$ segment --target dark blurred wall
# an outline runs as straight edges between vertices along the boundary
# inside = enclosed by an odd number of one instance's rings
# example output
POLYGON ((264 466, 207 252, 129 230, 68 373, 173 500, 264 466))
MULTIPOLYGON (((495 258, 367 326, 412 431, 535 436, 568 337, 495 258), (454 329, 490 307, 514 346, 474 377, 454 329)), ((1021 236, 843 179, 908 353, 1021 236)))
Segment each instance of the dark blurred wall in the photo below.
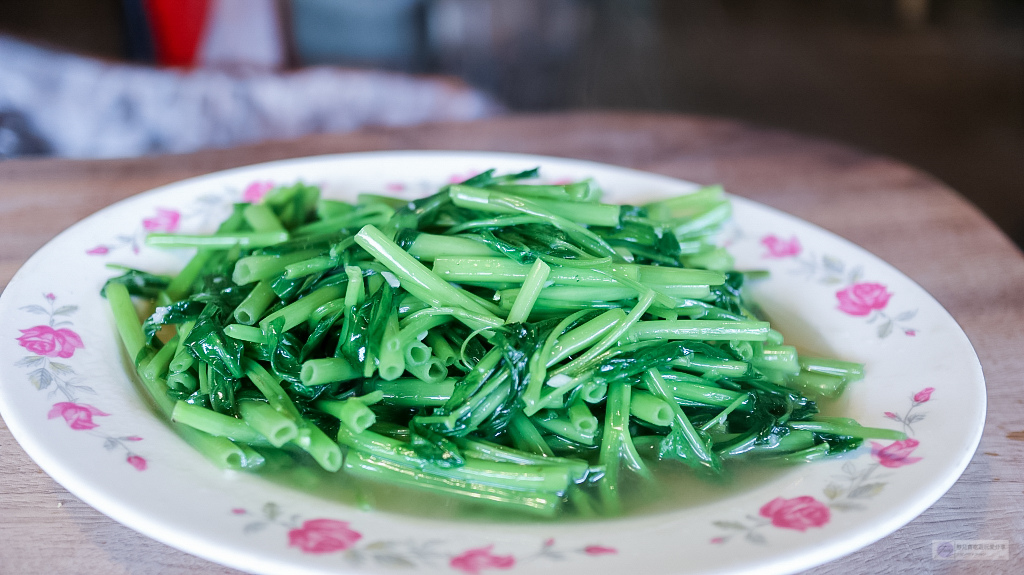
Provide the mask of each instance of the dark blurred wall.
POLYGON ((12 33, 27 39, 34 39, 50 45, 86 54, 113 59, 122 58, 125 48, 125 37, 121 0, 0 0, 0 32, 12 33))
POLYGON ((948 183, 978 205, 1020 245, 1024 246, 1024 0, 731 0, 526 0, 507 4, 469 0, 437 0, 433 47, 439 69, 455 72, 488 89, 516 109, 639 108, 727 116, 844 141, 921 167, 948 183))
MULTIPOLYGON (((293 63, 308 64, 330 63, 457 75, 497 96, 514 110, 586 108, 654 109, 725 116, 835 139, 906 161, 934 174, 975 202, 1020 245, 1024 245, 1024 0, 362 0, 336 3, 328 0, 281 0, 292 35, 293 63)), ((122 7, 140 0, 0 0, 0 29, 108 58, 128 54, 130 30, 122 7)))
POLYGON ((663 64, 661 105, 674 109, 731 116, 834 138, 914 164, 942 179, 976 203, 1020 245, 1024 245, 1024 3, 1017 1, 962 1, 910 2, 902 13, 898 2, 856 1, 819 2, 779 0, 769 3, 752 1, 663 3, 661 23, 663 64))

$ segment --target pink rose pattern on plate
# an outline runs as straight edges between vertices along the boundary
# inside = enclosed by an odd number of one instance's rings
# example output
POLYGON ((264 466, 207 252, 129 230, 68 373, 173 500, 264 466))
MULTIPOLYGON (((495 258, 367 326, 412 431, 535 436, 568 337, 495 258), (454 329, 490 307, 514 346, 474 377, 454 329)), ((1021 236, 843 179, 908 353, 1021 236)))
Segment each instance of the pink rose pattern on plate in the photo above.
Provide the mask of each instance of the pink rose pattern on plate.
POLYGON ((158 206, 149 216, 143 218, 131 234, 118 234, 113 240, 93 246, 86 250, 86 254, 96 256, 104 256, 127 246, 133 254, 138 254, 147 234, 156 232, 169 233, 177 231, 183 216, 179 211, 158 206))
POLYGON ((62 417, 67 423, 70 428, 76 430, 86 430, 98 427, 98 425, 92 421, 93 416, 107 416, 109 415, 90 405, 84 404, 78 404, 70 402, 60 402, 55 404, 47 415, 48 419, 53 419, 57 417, 62 417))
POLYGON ((276 185, 271 180, 252 181, 242 190, 230 188, 221 193, 212 193, 203 195, 197 198, 195 204, 183 210, 161 207, 157 207, 139 221, 131 232, 117 235, 111 240, 92 246, 85 250, 86 255, 104 256, 125 248, 130 248, 131 253, 138 255, 148 233, 172 233, 178 231, 186 221, 192 223, 206 224, 222 216, 219 209, 237 202, 248 203, 258 203, 276 185))
POLYGON ((915 463, 923 459, 919 457, 911 457, 910 454, 919 446, 919 441, 909 437, 908 439, 896 441, 889 445, 885 446, 877 442, 871 441, 871 456, 878 460, 879 465, 889 468, 897 468, 915 463))
POLYGON ((935 390, 933 387, 926 387, 912 396, 910 400, 910 407, 904 415, 897 412, 884 412, 884 416, 902 424, 904 433, 911 435, 914 433, 912 425, 925 418, 925 413, 914 413, 919 407, 928 402, 931 401, 931 397, 935 390))
POLYGON ((69 319, 79 310, 77 305, 56 305, 57 296, 52 293, 45 293, 42 298, 45 303, 22 306, 21 310, 33 315, 46 317, 46 323, 19 330, 21 335, 15 338, 19 345, 31 354, 19 359, 14 365, 29 369, 27 376, 30 383, 39 391, 48 391, 50 397, 62 396, 64 401, 55 402, 47 413, 47 419, 62 419, 70 430, 86 432, 103 440, 104 448, 109 451, 123 450, 126 463, 140 471, 146 470, 147 460, 134 452, 128 445, 143 439, 137 436, 114 436, 95 430, 102 425, 95 419, 111 415, 92 405, 79 400, 80 395, 96 395, 95 390, 84 384, 72 365, 61 360, 73 359, 77 351, 87 348, 81 337, 72 328, 73 322, 69 319))
POLYGON ((784 238, 775 234, 768 234, 759 241, 767 250, 761 257, 768 259, 788 259, 798 264, 791 272, 824 285, 841 287, 834 294, 836 301, 836 309, 850 316, 867 318, 867 323, 877 325, 876 333, 879 338, 885 338, 898 331, 909 337, 917 336, 918 331, 906 323, 916 316, 917 310, 908 310, 892 315, 885 311, 894 295, 885 285, 877 282, 862 281, 863 271, 860 266, 849 266, 840 259, 826 254, 819 257, 814 253, 806 252, 796 236, 784 238))
POLYGON ((892 295, 883 284, 869 282, 862 282, 853 284, 837 292, 836 296, 838 300, 838 310, 853 316, 868 316, 874 311, 884 309, 892 295))
POLYGON ((776 498, 761 507, 759 514, 763 517, 768 518, 773 526, 781 528, 797 530, 802 532, 811 527, 820 527, 826 524, 830 518, 830 511, 828 507, 810 496, 801 496, 792 499, 776 498))
POLYGON ((255 203, 260 202, 267 193, 274 188, 274 183, 271 181, 254 181, 247 186, 243 191, 241 201, 245 203, 255 203))
POLYGON ((78 334, 67 328, 55 329, 48 325, 37 325, 21 331, 22 335, 17 338, 20 345, 29 351, 41 356, 62 358, 67 359, 74 355, 75 350, 84 346, 82 341, 78 334))
POLYGON ((468 550, 450 560, 449 565, 454 569, 461 571, 470 575, 478 575, 483 569, 511 569, 515 564, 515 558, 511 555, 497 555, 492 552, 494 545, 487 546, 468 550))
POLYGON ((156 214, 142 220, 142 228, 148 232, 154 232, 171 233, 177 230, 181 215, 179 211, 163 208, 156 208, 156 214))
POLYGON ((231 515, 248 519, 242 530, 247 534, 262 532, 271 526, 283 530, 288 546, 303 554, 324 555, 339 554, 340 558, 355 565, 374 563, 383 567, 403 567, 407 568, 448 566, 451 570, 469 575, 479 575, 484 572, 508 570, 527 565, 537 560, 561 561, 571 556, 600 557, 619 553, 615 548, 597 544, 568 549, 559 548, 553 538, 545 539, 536 551, 523 553, 497 549, 497 545, 488 543, 468 547, 460 545, 453 550, 451 545, 439 540, 416 541, 406 540, 381 540, 367 541, 366 536, 348 522, 329 518, 302 519, 299 515, 285 513, 278 504, 269 501, 257 512, 251 512, 243 506, 228 509, 231 515))
POLYGON ((305 521, 299 528, 292 529, 288 532, 289 546, 298 547, 304 553, 319 554, 345 550, 353 546, 363 535, 348 528, 348 523, 330 519, 314 519, 305 521))
POLYGON ((812 528, 825 527, 831 519, 833 510, 842 512, 865 510, 864 502, 882 492, 887 484, 872 477, 879 468, 896 469, 917 463, 924 458, 912 455, 920 445, 919 440, 908 436, 913 433, 912 425, 925 419, 925 413, 911 413, 916 409, 931 400, 936 388, 927 387, 910 396, 911 407, 904 415, 889 411, 882 413, 886 418, 901 422, 908 437, 886 445, 871 441, 870 457, 874 462, 862 466, 855 461, 846 461, 841 467, 842 475, 837 475, 837 480, 827 484, 823 491, 824 499, 820 500, 806 494, 788 499, 779 496, 761 507, 757 516, 749 515, 743 520, 730 520, 714 521, 713 525, 728 532, 709 539, 709 543, 715 545, 726 543, 739 534, 750 543, 767 544, 767 538, 759 531, 767 526, 804 532, 812 528))
POLYGON ((793 236, 787 239, 782 238, 773 234, 763 237, 760 243, 767 249, 763 257, 768 258, 781 258, 798 256, 802 252, 802 247, 797 237, 793 236))

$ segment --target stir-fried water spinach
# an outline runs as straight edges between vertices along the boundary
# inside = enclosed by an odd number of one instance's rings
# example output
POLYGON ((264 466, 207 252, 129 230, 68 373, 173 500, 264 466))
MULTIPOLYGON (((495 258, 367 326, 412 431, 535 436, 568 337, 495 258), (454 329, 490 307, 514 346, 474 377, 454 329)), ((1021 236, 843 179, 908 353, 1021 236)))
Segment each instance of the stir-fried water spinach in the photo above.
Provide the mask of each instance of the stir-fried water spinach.
POLYGON ((865 438, 902 439, 900 432, 862 427, 851 419, 819 416, 816 400, 833 398, 864 373, 861 364, 801 356, 744 300, 743 285, 755 275, 733 270, 731 256, 711 241, 731 210, 720 186, 640 206, 603 205, 596 183, 537 184, 537 170, 499 176, 492 169, 413 203, 364 193, 355 204, 321 198, 318 189, 301 183, 275 189, 257 204, 240 204, 212 235, 150 234, 149 246, 196 249, 196 254, 175 278, 130 269, 103 288, 123 342, 154 402, 196 448, 224 467, 254 469, 304 453, 326 470, 549 516, 561 512, 620 514, 623 474, 654 482, 651 468, 671 459, 711 478, 736 458, 795 463, 816 460, 857 448, 865 438), (156 311, 140 322, 131 297, 150 299, 156 311))

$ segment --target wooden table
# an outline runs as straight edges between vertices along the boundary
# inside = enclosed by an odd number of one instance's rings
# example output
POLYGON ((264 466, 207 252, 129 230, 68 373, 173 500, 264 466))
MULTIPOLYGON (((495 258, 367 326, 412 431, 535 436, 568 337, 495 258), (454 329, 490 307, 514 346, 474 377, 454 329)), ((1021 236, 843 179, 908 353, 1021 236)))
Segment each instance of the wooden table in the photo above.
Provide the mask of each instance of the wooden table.
MULTIPOLYGON (((269 160, 327 153, 396 149, 452 149, 509 151, 572 157, 628 166, 704 183, 722 182, 728 191, 773 206, 824 227, 870 250, 918 282, 951 312, 973 342, 985 371, 990 399, 988 420, 980 447, 963 476, 943 498, 910 524, 867 548, 816 569, 812 573, 1024 573, 1024 481, 1024 418, 1024 282, 1024 256, 990 221, 948 187, 912 167, 834 143, 724 120, 673 115, 578 113, 504 118, 464 124, 446 124, 309 137, 242 148, 185 155, 109 161, 23 160, 0 162, 0 285, 4 285, 32 253, 65 228, 105 206, 152 187, 207 172, 269 160), (1009 539, 1011 561, 932 561, 931 542, 936 539, 1009 539)), ((5 426, 0 423, 0 573, 150 574, 237 573, 160 544, 116 523, 79 501, 41 471, 14 442, 5 426)))

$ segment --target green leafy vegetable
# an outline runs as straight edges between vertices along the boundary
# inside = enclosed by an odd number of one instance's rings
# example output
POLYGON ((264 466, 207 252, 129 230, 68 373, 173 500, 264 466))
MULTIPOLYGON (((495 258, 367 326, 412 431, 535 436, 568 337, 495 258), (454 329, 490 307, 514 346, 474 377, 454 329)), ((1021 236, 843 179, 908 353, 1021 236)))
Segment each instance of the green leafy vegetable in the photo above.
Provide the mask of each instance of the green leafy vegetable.
POLYGON ((866 438, 901 439, 901 432, 863 427, 852 420, 819 416, 817 400, 833 398, 865 373, 858 363, 800 356, 747 302, 743 284, 764 274, 732 270, 732 258, 714 243, 715 233, 732 211, 722 189, 714 186, 640 207, 600 204, 601 189, 589 180, 557 184, 538 182, 538 169, 502 175, 491 169, 411 203, 373 194, 360 194, 358 205, 319 197, 318 188, 302 183, 276 188, 257 205, 239 205, 215 236, 151 235, 150 245, 201 248, 177 278, 128 269, 105 285, 118 329, 146 387, 161 410, 185 426, 190 441, 219 464, 252 470, 270 460, 308 459, 341 477, 416 487, 449 497, 545 516, 561 511, 587 516, 629 511, 628 484, 650 487, 664 468, 680 462, 711 482, 738 459, 802 464, 859 448, 866 438), (135 314, 132 296, 161 302, 143 323, 135 314))

